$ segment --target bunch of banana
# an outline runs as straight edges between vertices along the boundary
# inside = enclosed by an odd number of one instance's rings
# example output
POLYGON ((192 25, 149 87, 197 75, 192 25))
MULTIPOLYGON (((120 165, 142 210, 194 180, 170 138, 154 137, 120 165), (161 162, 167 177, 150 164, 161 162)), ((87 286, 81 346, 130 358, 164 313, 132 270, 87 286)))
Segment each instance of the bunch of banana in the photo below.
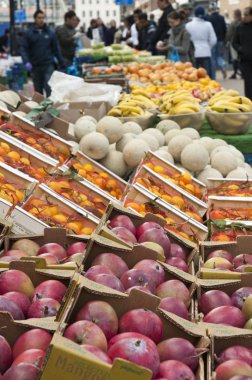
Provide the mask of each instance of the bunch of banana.
POLYGON ((249 98, 242 96, 238 95, 240 93, 235 90, 228 90, 226 91, 222 91, 216 94, 209 100, 207 109, 211 111, 222 113, 243 113, 252 112, 252 102, 249 98))
POLYGON ((118 103, 118 105, 113 107, 108 113, 109 116, 122 117, 142 116, 146 115, 146 111, 134 101, 132 100, 122 100, 122 101, 118 103))
POLYGON ((153 109, 157 108, 157 104, 146 94, 143 93, 145 92, 138 90, 140 91, 134 91, 130 94, 124 94, 121 99, 123 100, 135 102, 137 104, 141 107, 145 109, 153 109))
POLYGON ((163 95, 160 102, 160 109, 161 113, 163 113, 171 115, 192 114, 193 113, 200 112, 200 106, 199 104, 200 100, 193 97, 191 93, 189 91, 183 90, 174 91, 170 91, 163 95))

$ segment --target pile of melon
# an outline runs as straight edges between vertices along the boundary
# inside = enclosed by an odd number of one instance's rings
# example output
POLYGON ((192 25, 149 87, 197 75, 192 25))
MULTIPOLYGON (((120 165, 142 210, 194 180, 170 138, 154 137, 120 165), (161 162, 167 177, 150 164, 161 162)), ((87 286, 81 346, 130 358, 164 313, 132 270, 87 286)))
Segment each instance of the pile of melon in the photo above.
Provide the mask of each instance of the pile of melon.
POLYGON ((21 99, 19 95, 15 92, 11 90, 5 90, 0 92, 0 107, 6 109, 8 104, 9 105, 13 107, 16 108, 21 101, 21 99))
POLYGON ((227 144, 224 140, 205 137, 200 138, 199 132, 192 128, 188 128, 180 129, 179 125, 173 121, 169 120, 164 120, 158 123, 157 128, 150 128, 143 131, 137 123, 133 122, 127 122, 123 124, 118 118, 110 116, 106 116, 97 122, 92 116, 83 116, 76 121, 74 128, 75 137, 79 140, 79 146, 81 151, 93 159, 97 160, 108 169, 120 176, 123 177, 135 168, 141 161, 149 150, 154 152, 167 161, 173 163, 180 168, 191 173, 208 186, 208 178, 238 178, 245 179, 252 176, 252 168, 245 162, 243 154, 233 146, 227 144))

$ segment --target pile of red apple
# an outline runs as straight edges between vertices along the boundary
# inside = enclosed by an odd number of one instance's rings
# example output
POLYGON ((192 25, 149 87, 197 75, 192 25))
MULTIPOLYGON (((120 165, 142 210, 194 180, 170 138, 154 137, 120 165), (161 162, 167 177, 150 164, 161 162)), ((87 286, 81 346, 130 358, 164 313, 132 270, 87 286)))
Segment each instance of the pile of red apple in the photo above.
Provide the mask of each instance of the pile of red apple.
POLYGON ((13 269, 1 272, 0 277, 0 311, 9 312, 12 316, 14 320, 23 320, 29 318, 42 318, 56 316, 56 315, 67 289, 64 284, 57 280, 49 280, 41 282, 36 288, 27 274, 22 271, 13 269))
POLYGON ((40 329, 32 329, 19 336, 12 348, 6 339, 0 334, 0 380, 36 380, 40 371, 42 365, 48 348, 52 338, 51 334, 44 330, 40 329))
POLYGON ((160 307, 167 311, 175 314, 185 319, 189 319, 187 306, 190 301, 190 293, 185 284, 181 281, 177 279, 165 281, 165 271, 162 265, 157 261, 150 259, 146 259, 139 261, 131 270, 124 260, 115 254, 111 253, 101 253, 92 263, 90 268, 85 272, 85 277, 100 284, 107 286, 117 291, 130 293, 133 288, 135 288, 150 294, 156 295, 161 298, 160 307))
POLYGON ((93 300, 83 305, 78 312, 73 323, 68 326, 65 331, 64 336, 69 339, 79 344, 84 351, 90 352, 106 363, 112 364, 114 359, 121 358, 150 369, 153 373, 153 379, 162 380, 178 380, 182 379, 195 380, 195 372, 198 366, 198 353, 194 346, 186 339, 180 338, 162 339, 163 335, 163 323, 159 315, 150 310, 139 308, 128 311, 119 318, 114 308, 107 302, 97 300, 93 300))
POLYGON ((186 252, 183 247, 178 244, 171 244, 170 240, 167 235, 163 227, 161 227, 158 223, 154 222, 146 222, 141 224, 137 229, 129 217, 125 215, 117 215, 110 220, 109 225, 111 231, 123 241, 129 244, 142 244, 147 247, 151 249, 155 250, 165 256, 166 260, 165 262, 170 265, 176 267, 181 270, 186 272, 190 271, 186 262, 186 252))
POLYGON ((198 303, 199 311, 204 314, 203 322, 218 324, 227 325, 235 327, 240 328, 252 329, 252 287, 242 287, 238 289, 230 296, 222 290, 212 290, 208 291, 201 295, 198 303))
POLYGON ((207 260, 202 267, 212 269, 229 271, 242 272, 246 271, 246 268, 251 266, 252 264, 252 254, 240 254, 236 256, 232 253, 222 249, 218 250, 214 250, 207 256, 207 260))
POLYGON ((245 346, 237 345, 235 346, 231 346, 222 351, 219 357, 216 356, 215 359, 217 365, 216 370, 216 380, 252 380, 252 349, 245 346))
POLYGON ((45 244, 40 247, 35 241, 29 239, 20 239, 14 242, 9 250, 5 252, 3 256, 0 259, 0 261, 9 262, 13 261, 18 260, 24 257, 32 257, 36 256, 44 259, 48 265, 55 265, 63 263, 68 262, 78 261, 83 254, 86 247, 86 243, 82 242, 76 242, 72 244, 66 249, 59 244, 55 243, 49 243, 45 244))

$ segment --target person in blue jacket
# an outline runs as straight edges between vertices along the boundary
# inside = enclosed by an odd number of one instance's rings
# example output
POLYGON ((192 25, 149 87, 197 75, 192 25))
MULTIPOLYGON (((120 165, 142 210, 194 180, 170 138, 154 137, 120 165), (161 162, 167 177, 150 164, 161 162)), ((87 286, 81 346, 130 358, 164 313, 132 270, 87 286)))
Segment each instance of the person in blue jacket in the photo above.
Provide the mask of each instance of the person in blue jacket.
POLYGON ((51 92, 48 82, 55 68, 55 63, 57 63, 59 68, 64 69, 64 63, 55 33, 45 24, 45 13, 41 10, 37 10, 34 14, 34 25, 31 26, 24 35, 23 38, 20 49, 20 53, 24 62, 26 70, 31 73, 33 79, 35 91, 36 91, 42 94, 45 90, 47 98, 51 92))

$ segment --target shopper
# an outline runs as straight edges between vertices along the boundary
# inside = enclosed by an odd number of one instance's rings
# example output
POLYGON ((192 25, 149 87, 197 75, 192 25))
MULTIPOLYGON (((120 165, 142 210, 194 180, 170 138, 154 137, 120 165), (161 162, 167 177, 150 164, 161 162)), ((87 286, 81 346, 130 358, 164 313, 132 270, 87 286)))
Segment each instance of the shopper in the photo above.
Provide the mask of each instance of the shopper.
POLYGON ((94 30, 98 30, 97 22, 96 19, 92 19, 90 22, 90 25, 87 31, 87 37, 91 40, 95 39, 94 38, 94 30))
POLYGON ((241 23, 242 19, 242 14, 240 10, 241 9, 237 9, 235 10, 234 11, 234 20, 230 25, 228 28, 226 38, 227 46, 230 50, 231 59, 232 59, 233 68, 234 72, 233 73, 230 77, 230 79, 236 79, 239 69, 239 65, 238 54, 236 50, 234 49, 233 44, 235 33, 238 26, 241 23))
POLYGON ((189 55, 191 43, 191 38, 189 32, 186 30, 184 21, 185 21, 183 12, 173 11, 168 16, 168 23, 171 28, 170 32, 170 36, 168 44, 168 56, 175 48, 179 55, 180 61, 185 62, 190 60, 189 55))
POLYGON ((55 58, 57 59, 58 67, 62 69, 64 67, 64 63, 55 33, 45 24, 45 13, 41 10, 37 10, 34 14, 34 25, 30 27, 24 35, 20 49, 20 52, 27 71, 31 71, 32 76, 34 83, 35 90, 43 95, 44 89, 48 97, 51 92, 48 82, 55 68, 55 58))
POLYGON ((105 38, 107 29, 103 21, 99 16, 96 21, 99 33, 99 37, 100 41, 104 42, 105 44, 105 38))
POLYGON ((114 42, 114 38, 115 34, 117 31, 116 25, 116 21, 115 20, 111 20, 108 27, 105 32, 105 45, 108 46, 112 45, 114 42))
POLYGON ((157 26, 157 24, 155 20, 155 15, 154 14, 150 14, 150 23, 154 25, 156 28, 157 26))
POLYGON ((223 75, 224 80, 225 79, 227 75, 225 67, 224 54, 225 41, 227 29, 224 17, 220 15, 216 6, 212 6, 211 11, 212 9, 211 15, 206 18, 207 21, 210 21, 213 26, 217 38, 217 42, 215 45, 212 49, 212 78, 215 79, 215 73, 216 69, 220 69, 223 75))
POLYGON ((158 22, 158 25, 156 30, 152 37, 150 45, 150 50, 153 54, 157 54, 160 46, 163 47, 163 41, 167 40, 167 35, 170 28, 168 22, 168 15, 174 10, 169 0, 157 0, 157 3, 158 7, 163 13, 158 22))
POLYGON ((141 50, 149 50, 150 46, 150 43, 153 33, 155 33, 156 28, 154 24, 149 21, 148 18, 147 13, 141 13, 139 16, 138 29, 139 27, 139 44, 138 49, 141 50))
POLYGON ((127 41, 127 44, 135 48, 138 48, 139 44, 139 32, 138 28, 139 16, 142 12, 142 10, 140 9, 136 9, 133 13, 134 22, 131 27, 130 30, 130 37, 127 41))
POLYGON ((238 52, 238 56, 240 60, 245 86, 245 95, 252 100, 252 48, 251 44, 252 38, 252 7, 248 7, 244 9, 243 20, 238 26, 235 33, 233 44, 234 49, 238 52))
POLYGON ((65 66, 68 67, 72 65, 75 54, 76 49, 78 44, 77 40, 80 36, 80 34, 75 32, 77 31, 75 29, 79 23, 79 20, 74 11, 70 10, 70 11, 66 12, 64 16, 64 25, 61 26, 56 29, 56 33, 60 46, 63 58, 64 58, 65 66))
POLYGON ((211 76, 211 48, 217 43, 217 38, 213 28, 212 24, 204 19, 205 15, 205 9, 201 6, 197 6, 194 11, 195 16, 192 21, 186 24, 186 29, 190 34, 192 43, 193 43, 195 51, 195 64, 197 68, 201 67, 205 68, 209 76, 211 76))
POLYGON ((179 10, 181 14, 183 11, 184 15, 184 22, 186 23, 191 21, 192 19, 191 15, 192 11, 192 5, 189 3, 185 3, 181 5, 179 10))
POLYGON ((0 37, 0 53, 9 53, 10 49, 10 30, 8 29, 6 29, 4 33, 5 34, 0 37))

